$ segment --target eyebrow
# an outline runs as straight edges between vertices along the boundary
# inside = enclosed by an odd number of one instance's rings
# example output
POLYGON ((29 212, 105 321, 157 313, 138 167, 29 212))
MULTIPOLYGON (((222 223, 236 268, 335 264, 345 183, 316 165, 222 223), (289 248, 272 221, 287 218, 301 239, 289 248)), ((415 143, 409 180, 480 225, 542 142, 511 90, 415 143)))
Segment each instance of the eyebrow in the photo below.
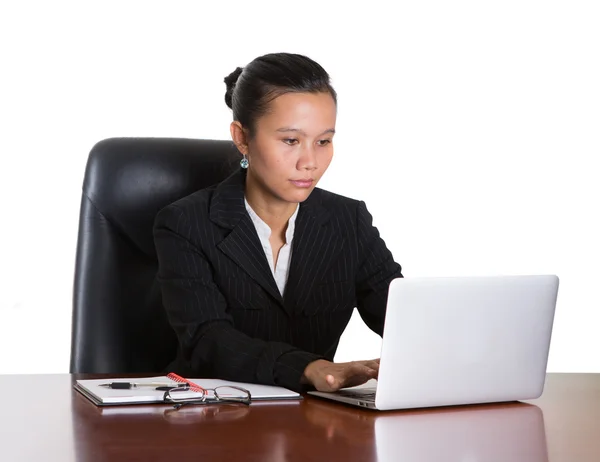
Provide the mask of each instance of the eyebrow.
MULTIPOLYGON (((276 130, 278 132, 294 132, 299 133, 305 136, 306 136, 306 134, 303 130, 289 127, 283 127, 276 130)), ((326 130, 317 136, 321 136, 328 133, 335 134, 335 129, 331 128, 326 130)))

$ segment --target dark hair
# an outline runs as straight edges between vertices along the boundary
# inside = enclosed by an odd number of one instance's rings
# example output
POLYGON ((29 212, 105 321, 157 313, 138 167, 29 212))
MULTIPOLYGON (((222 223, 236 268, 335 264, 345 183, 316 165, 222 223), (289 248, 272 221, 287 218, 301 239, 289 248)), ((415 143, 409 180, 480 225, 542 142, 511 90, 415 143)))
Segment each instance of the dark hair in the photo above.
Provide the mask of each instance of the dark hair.
POLYGON ((253 134, 256 120, 267 112, 269 103, 274 99, 283 94, 292 92, 329 93, 337 105, 337 95, 330 83, 330 78, 328 74, 318 63, 303 55, 287 53, 274 53, 262 56, 255 59, 243 68, 239 67, 224 79, 227 87, 225 98, 225 102, 233 111, 233 118, 238 121, 253 134))

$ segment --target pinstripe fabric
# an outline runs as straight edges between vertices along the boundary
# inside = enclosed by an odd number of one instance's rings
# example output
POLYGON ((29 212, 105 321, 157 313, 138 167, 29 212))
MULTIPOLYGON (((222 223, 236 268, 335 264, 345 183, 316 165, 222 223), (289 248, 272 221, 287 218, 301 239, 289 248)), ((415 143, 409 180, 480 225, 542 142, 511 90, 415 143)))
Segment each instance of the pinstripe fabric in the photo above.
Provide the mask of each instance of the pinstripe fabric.
POLYGON ((279 292, 254 226, 244 206, 244 172, 237 172, 221 184, 195 193, 172 204, 161 211, 155 220, 154 235, 159 264, 159 274, 164 306, 181 345, 178 360, 171 366, 176 370, 202 377, 280 385, 292 389, 300 389, 300 379, 307 364, 319 358, 332 359, 343 331, 356 307, 367 325, 378 334, 382 334, 388 286, 392 279, 402 277, 401 270, 382 240, 364 203, 316 188, 300 207, 296 222, 289 275, 284 297, 279 292))

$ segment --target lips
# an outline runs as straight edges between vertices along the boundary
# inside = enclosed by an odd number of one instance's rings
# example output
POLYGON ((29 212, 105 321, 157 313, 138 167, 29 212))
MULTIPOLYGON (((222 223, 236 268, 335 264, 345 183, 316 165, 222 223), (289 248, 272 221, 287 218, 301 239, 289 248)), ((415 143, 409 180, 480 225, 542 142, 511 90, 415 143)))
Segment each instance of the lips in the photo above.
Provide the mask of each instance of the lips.
POLYGON ((299 188, 309 188, 313 185, 314 181, 315 180, 309 179, 301 179, 299 180, 290 180, 290 182, 299 188))

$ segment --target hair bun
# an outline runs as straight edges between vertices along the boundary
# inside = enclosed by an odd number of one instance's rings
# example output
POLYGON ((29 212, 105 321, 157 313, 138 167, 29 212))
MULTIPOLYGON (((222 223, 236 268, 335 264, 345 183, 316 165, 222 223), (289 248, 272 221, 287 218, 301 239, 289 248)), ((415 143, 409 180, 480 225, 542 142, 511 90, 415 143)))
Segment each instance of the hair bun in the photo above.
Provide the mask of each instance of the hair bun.
POLYGON ((232 100, 233 92, 235 88, 237 81, 243 70, 241 67, 237 67, 232 73, 225 77, 224 81, 226 85, 225 101, 228 107, 232 109, 232 100))

